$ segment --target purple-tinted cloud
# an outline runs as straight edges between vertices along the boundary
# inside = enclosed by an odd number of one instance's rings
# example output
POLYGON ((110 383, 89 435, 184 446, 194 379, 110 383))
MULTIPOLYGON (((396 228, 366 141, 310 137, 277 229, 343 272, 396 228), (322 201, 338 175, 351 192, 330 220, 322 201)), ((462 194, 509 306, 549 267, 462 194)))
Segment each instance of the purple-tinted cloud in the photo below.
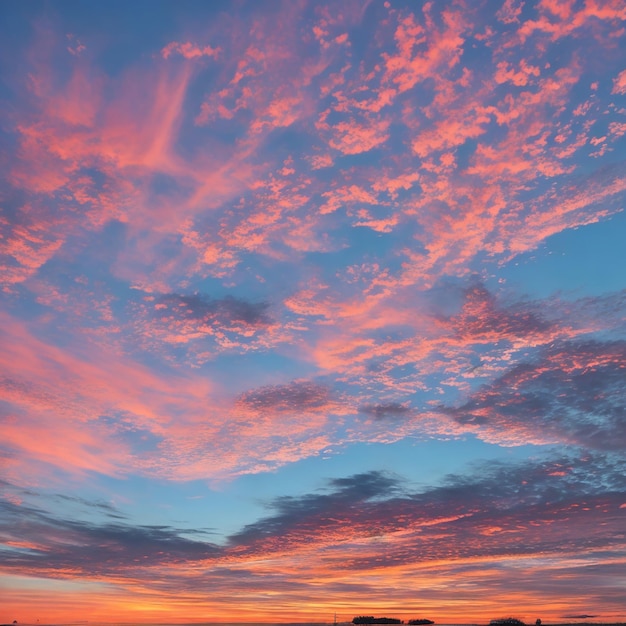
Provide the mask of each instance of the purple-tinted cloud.
POLYGON ((269 320, 267 315, 268 303, 259 302, 255 303, 231 296, 227 296, 221 299, 211 299, 196 295, 167 294, 158 298, 155 305, 156 315, 165 322, 169 317, 175 323, 182 320, 194 320, 201 324, 206 324, 228 328, 240 324, 254 326, 261 326, 267 324, 269 320))
POLYGON ((100 524, 55 518, 40 508, 4 501, 2 533, 8 547, 16 539, 40 546, 23 552, 5 548, 5 565, 14 570, 35 567, 64 572, 77 568, 93 574, 134 567, 239 559, 252 554, 267 557, 275 551, 282 554, 286 549, 305 550, 308 542, 326 547, 329 536, 349 543, 371 535, 390 538, 401 531, 407 536, 394 546, 369 546, 366 554, 345 564, 348 569, 366 567, 366 562, 386 551, 388 567, 403 559, 472 558, 501 555, 513 549, 521 554, 559 550, 559 542, 570 542, 569 550, 609 547, 623 535, 616 526, 626 494, 623 462, 617 457, 587 454, 581 457, 564 456, 516 465, 497 463, 479 465, 465 475, 449 475, 441 485, 413 493, 401 478, 377 471, 331 480, 323 493, 278 498, 269 504, 273 514, 244 527, 221 545, 181 536, 186 532, 165 526, 136 527, 123 522, 100 524), (592 532, 585 522, 580 528, 573 518, 589 517, 595 509, 605 511, 607 527, 592 532), (569 510, 570 521, 561 520, 560 533, 552 536, 545 527, 562 510, 569 510), (506 529, 517 528, 515 537, 506 529), (420 535, 418 545, 410 538, 420 535), (457 538, 448 542, 452 530, 457 538))
POLYGON ((2 559, 5 568, 11 571, 31 572, 35 570, 50 577, 66 577, 76 570, 95 576, 158 564, 164 565, 202 560, 215 555, 218 549, 215 545, 205 542, 184 537, 182 531, 164 526, 137 526, 121 522, 97 523, 66 519, 52 516, 44 510, 23 504, 17 505, 5 501, 0 503, 2 518, 0 532, 5 546, 2 550, 2 559))
POLYGON ((326 409, 331 401, 331 392, 327 387, 306 381, 294 381, 284 385, 267 386, 245 392, 236 400, 239 405, 253 411, 264 412, 289 412, 296 413, 300 412, 319 411, 326 409))
POLYGON ((517 364, 504 374, 480 389, 463 404, 454 408, 446 408, 445 412, 460 424, 476 427, 476 432, 490 439, 510 440, 518 444, 529 442, 544 442, 573 444, 594 449, 620 451, 626 443, 626 388, 623 383, 626 370, 626 341, 590 341, 557 342, 542 349, 534 360, 517 364))
POLYGON ((390 403, 372 404, 364 405, 359 408, 360 412, 376 420, 383 420, 389 418, 403 417, 411 414, 411 409, 405 405, 395 402, 388 402, 390 403))
MULTIPOLYGON (((444 569, 459 581, 508 569, 512 558, 516 568, 525 561, 533 570, 533 575, 506 573, 519 581, 520 588, 534 589, 532 580, 558 570, 560 559, 575 558, 576 566, 567 571, 578 580, 595 581, 611 571, 611 560, 618 559, 625 546, 623 526, 626 503, 626 468, 620 455, 587 454, 554 456, 516 464, 496 462, 478 465, 461 475, 449 475, 441 484, 415 491, 399 477, 378 470, 331 480, 321 492, 278 498, 268 503, 270 515, 247 525, 218 544, 207 542, 200 531, 193 534, 167 526, 132 525, 126 522, 98 523, 71 520, 31 505, 2 502, 3 563, 7 572, 24 575, 35 571, 40 576, 68 579, 79 573, 86 579, 103 580, 114 574, 116 583, 137 588, 139 594, 158 592, 168 597, 193 591, 198 584, 211 582, 205 593, 245 593, 269 576, 273 588, 287 594, 316 594, 310 577, 342 576, 338 591, 330 582, 326 593, 379 594, 367 572, 373 572, 398 586, 409 571, 424 567, 442 577, 444 569), (600 555, 606 564, 599 569, 595 562, 600 555), (151 584, 145 574, 158 571, 151 584), (585 564, 593 564, 595 575, 585 564)), ((565 590, 558 584, 554 590, 543 587, 550 598, 565 590)), ((505 597, 505 587, 492 587, 499 597, 505 597)), ((613 606, 616 598, 608 592, 605 599, 613 606)))

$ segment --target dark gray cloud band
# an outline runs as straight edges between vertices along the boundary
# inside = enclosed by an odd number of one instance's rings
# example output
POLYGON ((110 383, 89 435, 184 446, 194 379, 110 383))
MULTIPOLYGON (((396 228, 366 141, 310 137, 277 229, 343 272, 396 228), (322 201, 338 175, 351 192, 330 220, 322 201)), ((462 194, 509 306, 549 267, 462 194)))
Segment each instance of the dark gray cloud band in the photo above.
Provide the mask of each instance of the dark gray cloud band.
POLYGON ((568 454, 515 464, 493 462, 475 466, 463 475, 450 475, 440 485, 416 491, 396 475, 375 471, 329 480, 324 490, 295 497, 281 497, 267 504, 269 514, 217 543, 207 542, 202 534, 165 526, 134 526, 123 520, 100 524, 74 519, 65 519, 37 507, 0 501, 0 559, 6 572, 62 578, 67 572, 96 576, 111 574, 134 577, 143 568, 203 564, 214 571, 248 559, 275 558, 317 546, 321 562, 344 544, 362 546, 366 540, 368 549, 351 549, 340 567, 351 570, 435 561, 519 555, 576 554, 625 550, 626 546, 626 462, 620 455, 595 453, 568 454))

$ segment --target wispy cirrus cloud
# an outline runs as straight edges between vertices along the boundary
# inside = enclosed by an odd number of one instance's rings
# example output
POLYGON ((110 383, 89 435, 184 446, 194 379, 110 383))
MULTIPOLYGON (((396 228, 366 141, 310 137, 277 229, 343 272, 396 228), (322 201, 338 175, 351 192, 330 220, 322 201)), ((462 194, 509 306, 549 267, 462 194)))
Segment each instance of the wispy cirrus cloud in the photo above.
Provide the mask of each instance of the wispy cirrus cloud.
POLYGON ((109 475, 119 475, 131 460, 132 452, 144 447, 156 449, 157 444, 165 435, 172 417, 172 407, 189 418, 203 414, 211 385, 205 379, 176 376, 167 384, 157 372, 136 362, 126 360, 113 350, 94 343, 66 345, 63 349, 33 335, 28 325, 9 316, 3 316, 3 335, 21 339, 19 343, 11 342, 11 348, 4 351, 0 364, 3 395, 3 447, 8 454, 20 460, 13 472, 24 476, 27 481, 39 481, 41 467, 51 466, 73 472, 97 471, 109 475), (151 392, 157 388, 164 394, 157 399, 151 392), (57 419, 52 423, 46 418, 52 411, 57 419), (25 458, 31 459, 28 465, 22 463, 25 458))

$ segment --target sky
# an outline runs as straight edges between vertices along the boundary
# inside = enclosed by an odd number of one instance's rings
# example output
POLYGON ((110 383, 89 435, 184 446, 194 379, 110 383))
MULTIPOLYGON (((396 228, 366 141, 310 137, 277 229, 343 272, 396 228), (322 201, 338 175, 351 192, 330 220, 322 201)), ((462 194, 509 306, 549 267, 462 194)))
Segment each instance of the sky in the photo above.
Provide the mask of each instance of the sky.
POLYGON ((0 7, 0 622, 333 622, 363 614, 464 624, 509 615, 528 621, 626 620, 626 4, 623 0, 147 1, 7 0, 0 7))

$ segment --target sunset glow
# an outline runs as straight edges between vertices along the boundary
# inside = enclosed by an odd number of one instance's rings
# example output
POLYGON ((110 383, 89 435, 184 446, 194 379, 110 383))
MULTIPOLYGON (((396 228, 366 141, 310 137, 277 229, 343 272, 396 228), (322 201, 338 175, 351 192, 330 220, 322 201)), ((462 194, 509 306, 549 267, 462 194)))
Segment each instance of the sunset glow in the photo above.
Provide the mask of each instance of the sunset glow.
POLYGON ((0 2, 1 128, 0 247, 0 622, 329 622, 367 615, 467 624, 512 615, 527 622, 626 621, 626 26, 625 0, 346 0, 10 1, 0 2))

